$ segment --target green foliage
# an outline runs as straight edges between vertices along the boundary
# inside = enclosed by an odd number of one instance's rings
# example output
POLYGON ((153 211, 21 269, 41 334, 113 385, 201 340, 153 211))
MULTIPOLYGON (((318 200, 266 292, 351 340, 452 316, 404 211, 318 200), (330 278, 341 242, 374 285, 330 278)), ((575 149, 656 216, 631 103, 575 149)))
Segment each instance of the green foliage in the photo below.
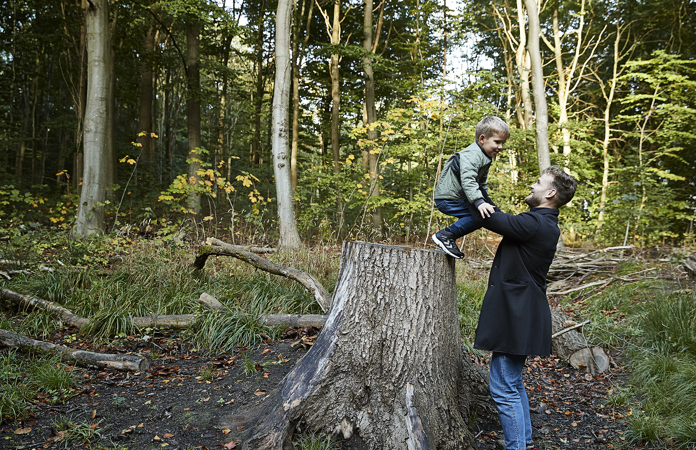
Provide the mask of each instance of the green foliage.
POLYGON ((262 339, 261 334, 272 336, 278 335, 273 330, 259 324, 258 316, 252 311, 237 311, 212 312, 205 315, 202 320, 191 330, 195 333, 193 339, 197 346, 208 348, 210 352, 231 352, 236 346, 253 347, 261 343, 262 339))
POLYGON ((486 280, 482 278, 457 285, 457 302, 459 314, 459 321, 463 341, 468 351, 474 351, 473 346, 480 311, 487 286, 486 280))

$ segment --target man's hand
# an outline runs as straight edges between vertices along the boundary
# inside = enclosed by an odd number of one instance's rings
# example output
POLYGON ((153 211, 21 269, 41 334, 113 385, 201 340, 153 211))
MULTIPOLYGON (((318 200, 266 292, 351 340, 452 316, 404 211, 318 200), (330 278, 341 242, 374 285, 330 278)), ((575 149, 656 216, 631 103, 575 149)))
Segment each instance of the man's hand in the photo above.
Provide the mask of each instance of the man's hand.
POLYGON ((495 212, 495 207, 489 203, 483 202, 478 206, 478 210, 481 215, 482 218, 485 218, 490 217, 491 214, 495 212))

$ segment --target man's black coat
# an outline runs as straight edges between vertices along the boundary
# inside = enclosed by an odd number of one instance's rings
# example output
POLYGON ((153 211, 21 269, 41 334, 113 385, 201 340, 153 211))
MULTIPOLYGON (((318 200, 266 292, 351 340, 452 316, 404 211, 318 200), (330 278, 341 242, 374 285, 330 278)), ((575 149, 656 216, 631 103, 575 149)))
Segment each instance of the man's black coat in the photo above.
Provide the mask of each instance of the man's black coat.
POLYGON ((498 248, 490 272, 488 286, 481 310, 474 346, 478 349, 520 355, 534 355, 545 356, 550 354, 552 328, 550 310, 546 294, 546 277, 555 253, 560 233, 558 225, 558 209, 532 208, 529 212, 513 215, 497 212, 482 221, 484 227, 502 235, 503 239, 498 248))

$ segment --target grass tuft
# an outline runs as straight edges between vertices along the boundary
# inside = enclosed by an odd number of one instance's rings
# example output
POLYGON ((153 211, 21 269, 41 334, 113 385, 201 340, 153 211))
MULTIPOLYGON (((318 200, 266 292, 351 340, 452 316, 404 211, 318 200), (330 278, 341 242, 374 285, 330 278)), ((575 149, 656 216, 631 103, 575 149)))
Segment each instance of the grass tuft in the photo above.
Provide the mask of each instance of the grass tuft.
POLYGON ((303 433, 305 434, 300 434, 294 437, 292 445, 294 450, 332 450, 337 448, 337 443, 332 435, 324 435, 316 433, 303 433))
POLYGON ((58 434, 57 442, 65 443, 66 448, 69 442, 77 441, 84 445, 95 439, 101 439, 101 435, 98 430, 98 423, 81 422, 71 416, 63 416, 55 422, 53 425, 58 434))

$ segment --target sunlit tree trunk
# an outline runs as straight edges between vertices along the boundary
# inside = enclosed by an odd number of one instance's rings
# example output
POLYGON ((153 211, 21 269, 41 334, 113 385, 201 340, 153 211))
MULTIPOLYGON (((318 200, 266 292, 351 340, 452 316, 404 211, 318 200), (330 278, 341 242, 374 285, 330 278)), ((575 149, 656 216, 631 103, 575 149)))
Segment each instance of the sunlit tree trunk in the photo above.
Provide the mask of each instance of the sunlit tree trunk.
POLYGON ((83 236, 104 232, 105 228, 104 215, 104 207, 106 180, 106 157, 107 129, 110 125, 108 106, 111 71, 110 66, 109 10, 107 0, 93 0, 85 10, 88 74, 87 99, 84 122, 84 173, 77 219, 74 230, 74 235, 83 236))
POLYGON ((533 108, 530 93, 530 85, 529 78, 531 70, 531 61, 530 54, 527 47, 527 34, 525 30, 525 8, 522 0, 517 0, 517 6, 519 29, 518 47, 516 53, 516 59, 518 74, 520 78, 521 94, 523 107, 521 111, 518 108, 518 119, 522 129, 531 129, 533 117, 533 108))
POLYGON ((548 136, 548 111, 543 74, 543 64, 539 47, 540 31, 540 26, 537 5, 535 0, 525 0, 527 10, 529 19, 529 35, 528 48, 531 61, 533 92, 536 115, 536 134, 537 152, 539 172, 542 173, 546 168, 550 166, 550 160, 548 136))
MULTIPOLYGON (((187 110, 188 144, 188 176, 190 185, 198 185, 199 177, 198 172, 201 167, 202 156, 200 152, 202 144, 201 137, 201 113, 200 90, 200 26, 195 18, 190 18, 186 26, 187 38, 188 65, 187 70, 188 87, 187 110)), ((188 196, 188 208, 198 216, 201 209, 201 199, 199 193, 193 192, 188 196)))
POLYGON ((280 238, 278 246, 280 250, 289 251, 295 250, 302 246, 297 229, 294 213, 294 200, 289 161, 289 138, 290 134, 289 119, 289 108, 291 77, 290 39, 292 15, 292 0, 279 0, 276 18, 276 35, 275 42, 276 70, 275 83, 272 107, 272 138, 273 166, 276 183, 276 188, 280 238))
POLYGON ((609 147, 611 140, 611 111, 618 81, 625 67, 620 61, 626 52, 626 48, 630 46, 628 53, 632 53, 636 46, 636 41, 630 44, 628 39, 622 40, 623 35, 628 27, 618 24, 613 47, 613 59, 612 74, 608 88, 603 77, 595 71, 594 74, 606 103, 603 115, 604 136, 602 143, 602 178, 599 209, 596 231, 599 232, 602 226, 604 218, 604 210, 606 206, 607 194, 609 182, 609 171, 610 167, 609 154, 609 147))

